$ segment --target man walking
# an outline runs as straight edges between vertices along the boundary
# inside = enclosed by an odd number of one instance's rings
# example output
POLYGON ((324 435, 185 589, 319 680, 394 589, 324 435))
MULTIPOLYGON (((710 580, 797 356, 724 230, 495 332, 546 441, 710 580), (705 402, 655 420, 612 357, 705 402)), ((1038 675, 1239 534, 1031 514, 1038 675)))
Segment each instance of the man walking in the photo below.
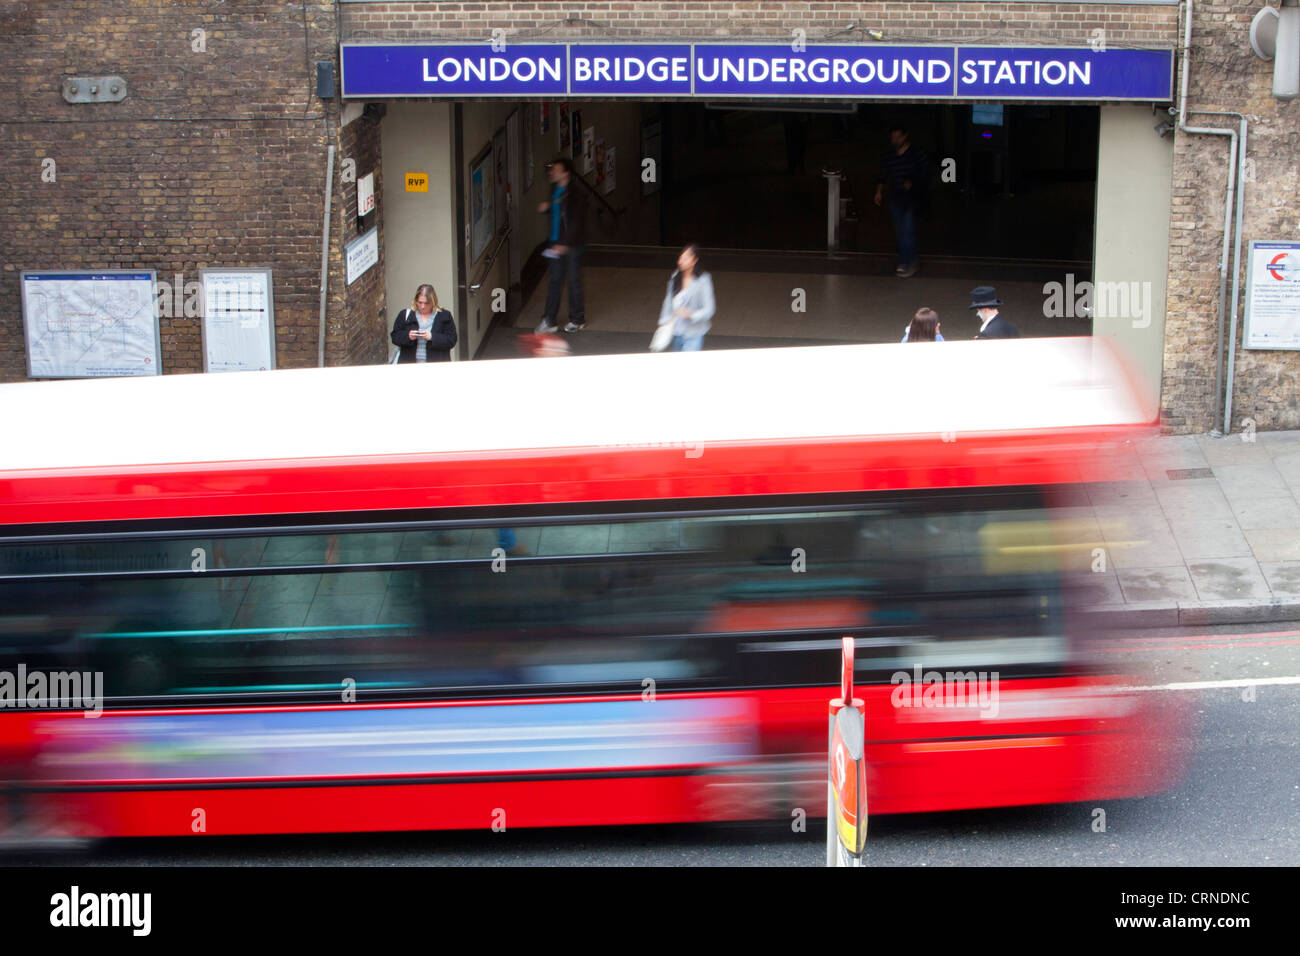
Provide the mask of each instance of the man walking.
POLYGON ((981 286, 971 291, 972 302, 969 308, 975 311, 981 322, 980 330, 975 339, 1020 338, 1020 334, 1015 325, 1000 317, 998 307, 1004 303, 996 297, 995 287, 981 286))
POLYGON ((586 239, 586 199, 581 185, 575 182, 572 161, 563 155, 549 165, 548 174, 552 186, 550 202, 539 203, 539 213, 549 213, 549 246, 542 254, 550 259, 548 288, 544 314, 535 331, 540 335, 557 331, 561 294, 568 278, 569 319, 565 332, 576 332, 586 327, 581 271, 581 261, 586 239))
POLYGON ((923 210, 928 199, 928 160, 920 149, 911 145, 907 129, 901 125, 895 125, 889 130, 891 148, 883 155, 874 204, 881 206, 886 185, 889 189, 889 208, 898 244, 899 264, 895 271, 897 276, 904 278, 914 275, 918 269, 916 238, 916 219, 918 211, 923 210))

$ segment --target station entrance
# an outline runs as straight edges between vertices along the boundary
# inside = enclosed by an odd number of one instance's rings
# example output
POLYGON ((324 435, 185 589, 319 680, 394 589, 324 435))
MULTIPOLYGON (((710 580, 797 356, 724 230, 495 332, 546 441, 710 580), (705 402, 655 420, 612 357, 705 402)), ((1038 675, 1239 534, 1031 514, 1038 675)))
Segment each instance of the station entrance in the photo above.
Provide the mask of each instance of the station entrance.
POLYGON ((1034 105, 831 104, 816 112, 803 105, 749 106, 726 103, 673 103, 664 105, 663 238, 668 246, 696 240, 707 247, 824 252, 828 247, 827 171, 840 173, 839 252, 877 256, 892 270, 895 242, 887 207, 876 207, 874 197, 891 125, 906 126, 912 146, 929 158, 928 207, 921 218, 922 246, 926 257, 964 261, 977 273, 988 263, 1016 264, 1022 271, 1066 265, 1085 271, 1091 264, 1097 171, 1098 107, 1034 105))
MULTIPOLYGON (((1110 272, 1132 270, 1133 244, 1162 221, 1143 206, 1141 164, 1160 148, 1147 105, 1114 104, 723 100, 626 99, 389 101, 382 123, 384 179, 393 184, 414 168, 445 184, 447 236, 431 233, 425 198, 390 191, 384 227, 390 313, 427 274, 453 292, 463 358, 516 356, 518 334, 532 331, 543 317, 548 277, 548 220, 537 208, 551 196, 547 166, 560 155, 572 159, 577 186, 587 198, 587 245, 582 267, 586 329, 569 337, 575 352, 641 351, 648 347, 679 251, 689 242, 699 246, 717 293, 717 312, 705 348, 900 341, 910 317, 921 307, 936 310, 944 339, 971 339, 980 329, 969 297, 973 287, 993 285, 1004 304, 1001 312, 1025 337, 1091 335, 1098 319, 1086 310, 1046 310, 1052 284, 1068 290, 1095 279, 1101 258, 1111 256, 1110 272), (878 206, 874 198, 892 128, 901 126, 928 160, 928 202, 917 223, 919 267, 913 276, 897 276, 898 246, 887 200, 878 206)), ((1150 258, 1157 263, 1165 237, 1151 234, 1150 258)), ((567 288, 557 320, 562 328, 570 319, 567 288)), ((1151 304, 1163 309, 1163 286, 1151 304)))

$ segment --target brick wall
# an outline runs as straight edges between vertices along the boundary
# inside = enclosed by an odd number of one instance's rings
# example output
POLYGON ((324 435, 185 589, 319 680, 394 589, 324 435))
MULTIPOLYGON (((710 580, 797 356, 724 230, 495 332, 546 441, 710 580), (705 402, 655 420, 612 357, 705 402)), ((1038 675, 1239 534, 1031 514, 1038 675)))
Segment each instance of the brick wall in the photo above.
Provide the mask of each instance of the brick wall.
POLYGON ((344 39, 480 38, 487 41, 493 28, 505 28, 508 40, 552 42, 578 38, 653 39, 789 38, 794 28, 806 29, 808 42, 816 43, 856 22, 858 29, 834 38, 845 43, 868 41, 865 30, 883 30, 886 42, 1037 42, 1076 45, 1085 44, 1096 28, 1106 29, 1108 45, 1171 47, 1178 7, 1125 4, 1029 3, 1012 2, 958 3, 938 1, 888 3, 745 0, 670 2, 666 0, 605 0, 601 2, 561 2, 494 0, 490 2, 380 2, 343 5, 342 24, 344 39))
MULTIPOLYGON (((1165 354, 1162 405, 1170 430, 1202 433, 1214 426, 1215 338, 1228 148, 1228 137, 1179 134, 1175 143, 1165 354)), ((1249 122, 1247 157, 1252 181, 1246 181, 1242 250, 1243 264, 1250 239, 1300 239, 1300 214, 1296 212, 1300 189, 1300 102, 1285 103, 1272 97, 1272 65, 1253 56, 1248 43, 1248 25, 1261 3, 1196 3, 1190 62, 1188 109, 1241 112, 1249 122)), ((1240 430, 1244 418, 1253 418, 1259 430, 1300 429, 1300 352, 1238 350, 1233 395, 1233 430, 1240 430)), ((1190 125, 1238 128, 1236 118, 1190 115, 1190 125)), ((1244 267, 1239 309, 1245 311, 1244 267)))
MULTIPOLYGON (((0 3, 0 52, 7 67, 0 75, 0 252, 0 381, 25 378, 19 273, 25 269, 154 269, 168 283, 178 273, 196 283, 200 267, 261 266, 273 269, 279 367, 309 366, 316 363, 320 253, 326 147, 338 133, 338 106, 315 98, 315 60, 336 60, 337 25, 333 2, 276 3, 260 0, 219 5, 203 0, 142 0, 88 3, 67 0, 0 3), (62 80, 69 75, 111 75, 123 76, 130 94, 119 104, 70 105, 61 98, 62 80), (55 182, 41 182, 42 159, 55 160, 55 182)), ((336 217, 327 362, 352 361, 363 352, 351 334, 353 316, 376 308, 358 301, 375 290, 343 289, 341 266, 342 211, 336 217)), ((202 366, 198 318, 161 319, 163 369, 168 372, 199 371, 202 366)))
POLYGON ((340 132, 338 168, 332 231, 339 241, 331 244, 331 290, 327 324, 327 354, 330 364, 371 364, 386 361, 388 353, 384 277, 384 186, 381 173, 380 126, 385 109, 381 104, 374 104, 366 114, 348 123, 340 132), (370 172, 374 172, 375 212, 366 218, 366 229, 378 227, 379 261, 350 286, 346 285, 345 246, 362 234, 357 227, 356 182, 370 172), (342 175, 343 165, 349 159, 354 165, 355 177, 346 182, 342 175))

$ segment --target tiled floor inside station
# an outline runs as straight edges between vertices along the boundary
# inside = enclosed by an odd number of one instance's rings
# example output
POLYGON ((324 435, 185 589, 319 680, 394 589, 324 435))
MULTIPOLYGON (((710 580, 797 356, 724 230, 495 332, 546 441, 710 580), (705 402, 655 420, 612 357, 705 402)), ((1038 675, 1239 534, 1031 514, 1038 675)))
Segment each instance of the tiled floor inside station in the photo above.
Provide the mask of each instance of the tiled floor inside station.
MULTIPOLYGON (((993 283, 1005 304, 1000 311, 1027 336, 1089 335, 1089 319, 1044 316, 1044 281, 999 281, 978 277, 954 277, 950 266, 928 276, 924 262, 918 275, 903 280, 891 275, 818 274, 792 271, 765 271, 711 270, 718 308, 704 345, 705 349, 803 344, 899 342, 911 315, 920 307, 932 308, 939 314, 941 334, 947 339, 971 339, 978 333, 979 321, 969 307, 972 287, 993 283)), ((587 329, 569 336, 576 354, 638 351, 647 347, 656 325, 676 256, 668 250, 662 267, 598 265, 584 269, 587 329)), ((508 357, 519 354, 513 343, 518 333, 532 331, 543 313, 547 288, 544 277, 532 291, 513 327, 496 329, 481 357, 508 357)), ((567 292, 558 317, 561 325, 568 321, 567 292)))

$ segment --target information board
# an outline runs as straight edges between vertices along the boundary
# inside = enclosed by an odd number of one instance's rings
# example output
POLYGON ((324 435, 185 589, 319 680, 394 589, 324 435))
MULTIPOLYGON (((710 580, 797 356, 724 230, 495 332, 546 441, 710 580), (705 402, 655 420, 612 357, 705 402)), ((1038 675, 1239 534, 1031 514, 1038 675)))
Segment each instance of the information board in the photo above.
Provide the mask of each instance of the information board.
POLYGON ((22 301, 28 376, 34 378, 74 378, 153 375, 160 374, 161 359, 154 271, 109 270, 100 272, 53 271, 25 271, 21 273, 22 301))
POLYGON ((272 271, 267 268, 200 269, 203 292, 202 339, 205 372, 262 371, 275 369, 275 348, 272 271))
POLYGON ((1300 350, 1300 241, 1274 241, 1254 240, 1250 242, 1247 263, 1247 284, 1243 341, 1245 349, 1300 350))

